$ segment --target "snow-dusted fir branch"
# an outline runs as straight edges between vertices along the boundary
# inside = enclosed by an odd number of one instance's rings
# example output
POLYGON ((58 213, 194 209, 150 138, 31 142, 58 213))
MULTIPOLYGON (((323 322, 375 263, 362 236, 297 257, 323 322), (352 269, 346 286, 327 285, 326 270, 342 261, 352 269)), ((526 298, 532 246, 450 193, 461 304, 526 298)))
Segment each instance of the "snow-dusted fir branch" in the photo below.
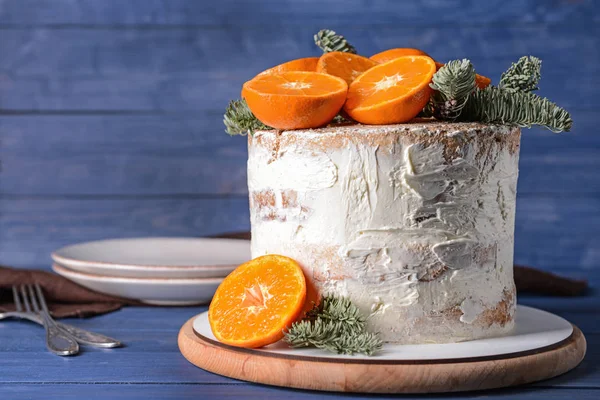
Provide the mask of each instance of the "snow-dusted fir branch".
POLYGON ((465 106, 469 97, 476 90, 475 75, 475 70, 468 59, 450 61, 440 68, 434 75, 430 87, 435 90, 431 99, 433 112, 433 116, 440 119, 454 119, 458 117, 465 106))
POLYGON ((470 97, 460 118, 462 120, 498 124, 510 124, 525 127, 530 127, 534 125, 540 125, 556 133, 570 130, 572 126, 572 118, 568 112, 547 99, 531 93, 518 91, 511 91, 501 88, 489 87, 483 90, 478 90, 470 97))
POLYGON ((535 89, 539 80, 540 65, 539 60, 534 57, 523 57, 503 74, 502 87, 491 87, 481 90, 476 88, 474 82, 474 70, 469 60, 461 60, 451 61, 434 74, 432 86, 434 90, 431 104, 432 114, 439 119, 514 125, 529 127, 533 125, 538 125, 548 128, 554 132, 569 131, 572 125, 572 119, 568 112, 547 99, 528 92, 535 89))
POLYGON ((360 353, 371 355, 382 348, 382 342, 378 335, 366 331, 366 319, 349 299, 330 296, 325 296, 321 301, 319 305, 309 312, 304 320, 294 323, 289 330, 285 332, 285 341, 293 347, 314 347, 341 354, 350 354, 360 353))
POLYGON ((223 121, 226 128, 226 132, 230 135, 245 135, 249 134, 251 135, 258 130, 272 129, 261 122, 257 119, 249 108, 245 100, 231 100, 225 112, 223 121))
POLYGON ((517 62, 512 64, 508 70, 502 74, 498 87, 505 90, 514 91, 528 92, 537 90, 539 81, 541 78, 541 60, 533 56, 525 56, 520 58, 517 62))
POLYGON ((337 34, 334 30, 324 29, 314 35, 314 40, 316 45, 325 53, 334 51, 354 53, 355 54, 357 53, 356 49, 341 35, 337 34))
POLYGON ((372 355, 382 347, 381 339, 375 334, 367 332, 359 332, 351 334, 345 333, 341 333, 340 326, 334 322, 318 319, 314 321, 305 320, 294 324, 290 330, 286 333, 285 339, 291 346, 296 348, 303 347, 314 347, 339 354, 345 354, 352 355, 358 353, 362 353, 368 355, 372 355))

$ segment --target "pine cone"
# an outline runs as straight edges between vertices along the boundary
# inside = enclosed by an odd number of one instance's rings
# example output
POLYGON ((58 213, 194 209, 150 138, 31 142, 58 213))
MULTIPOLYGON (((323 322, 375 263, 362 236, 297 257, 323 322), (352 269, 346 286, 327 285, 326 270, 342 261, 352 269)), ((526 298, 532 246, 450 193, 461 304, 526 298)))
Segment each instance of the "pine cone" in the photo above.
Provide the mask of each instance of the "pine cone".
POLYGON ((448 120, 452 120, 458 117, 463 107, 458 107, 459 105, 458 101, 454 99, 450 99, 443 102, 436 102, 434 105, 434 114, 435 118, 439 119, 448 120))

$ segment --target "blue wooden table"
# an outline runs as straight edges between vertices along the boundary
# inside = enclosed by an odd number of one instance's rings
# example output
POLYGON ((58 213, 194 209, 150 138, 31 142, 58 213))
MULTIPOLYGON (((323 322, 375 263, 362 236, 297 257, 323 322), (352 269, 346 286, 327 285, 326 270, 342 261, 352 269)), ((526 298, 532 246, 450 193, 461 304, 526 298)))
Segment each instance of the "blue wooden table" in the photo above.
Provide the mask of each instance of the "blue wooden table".
MULTIPOLYGON (((242 83, 261 70, 291 59, 319 55, 311 36, 322 27, 343 33, 366 56, 392 47, 417 47, 441 61, 465 57, 471 59, 477 70, 497 83, 501 72, 522 55, 534 54, 544 60, 540 93, 570 110, 575 121, 572 133, 555 135, 541 128, 523 131, 516 224, 515 261, 574 277, 586 278, 597 288, 600 282, 600 137, 597 120, 600 103, 600 5, 594 0, 371 0, 0 0, 0 263, 23 268, 49 268, 49 252, 66 244, 112 237, 161 236, 198 236, 249 229, 246 171, 246 141, 242 138, 231 138, 223 133, 222 114, 229 99, 238 98, 242 83)), ((23 323, 0 322, 0 399, 39 398, 307 398, 333 395, 279 389, 241 383, 207 373, 188 364, 177 351, 176 338, 178 327, 203 308, 129 308, 114 314, 73 323, 118 337, 128 345, 122 350, 90 350, 78 357, 63 360, 45 352, 40 329, 23 323)), ((579 325, 588 339, 588 356, 578 369, 562 377, 521 388, 480 393, 467 396, 600 399, 600 294, 570 299, 520 297, 519 302, 552 311, 579 325)))
MULTIPOLYGON (((292 390, 247 383, 219 376, 202 370, 187 362, 177 349, 177 333, 182 324, 197 313, 204 311, 206 307, 174 308, 131 307, 112 314, 85 320, 70 320, 73 324, 98 331, 120 339, 126 344, 125 348, 109 350, 85 349, 82 354, 71 358, 61 358, 48 353, 45 348, 42 329, 23 322, 11 321, 0 322, 0 399, 44 398, 48 400, 75 399, 146 399, 150 398, 173 399, 233 398, 256 399, 275 398, 302 399, 342 396, 338 394, 292 390)), ((518 388, 454 395, 459 398, 485 397, 504 398, 553 399, 572 397, 578 399, 598 399, 600 395, 600 353, 599 294, 587 297, 566 299, 531 297, 520 297, 519 303, 542 308, 567 318, 581 328, 588 340, 588 354, 578 368, 561 377, 518 388)), ((367 397, 348 394, 343 397, 355 398, 367 397)))

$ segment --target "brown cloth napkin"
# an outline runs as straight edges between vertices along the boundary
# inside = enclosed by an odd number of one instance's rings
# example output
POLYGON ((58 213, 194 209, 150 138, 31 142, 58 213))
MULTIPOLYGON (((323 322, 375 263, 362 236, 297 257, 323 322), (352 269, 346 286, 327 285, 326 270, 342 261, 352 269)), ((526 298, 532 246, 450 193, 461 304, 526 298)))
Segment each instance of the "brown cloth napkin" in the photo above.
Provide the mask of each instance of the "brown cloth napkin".
POLYGON ((3 266, 0 266, 0 312, 15 311, 11 287, 15 285, 38 283, 43 289, 50 313, 56 318, 71 317, 86 317, 108 313, 119 309, 126 305, 135 305, 139 302, 103 294, 90 290, 54 273, 37 270, 16 269, 3 266))
MULTIPOLYGON (((72 317, 88 317, 108 313, 119 309, 127 305, 141 305, 138 301, 115 297, 90 290, 54 273, 44 271, 17 269, 0 266, 0 312, 15 310, 11 289, 13 285, 37 283, 42 286, 50 311, 55 318, 72 317)), ((578 296, 584 294, 588 286, 587 281, 561 277, 550 273, 529 267, 515 265, 514 273, 516 286, 519 293, 526 292, 554 296, 578 296)), ((221 238, 250 239, 250 232, 239 232, 213 236, 221 238)))
POLYGON ((514 265, 514 277, 516 286, 518 293, 526 293, 539 294, 551 296, 579 296, 584 295, 588 287, 588 281, 562 277, 549 272, 544 271, 531 267, 518 265, 514 265))

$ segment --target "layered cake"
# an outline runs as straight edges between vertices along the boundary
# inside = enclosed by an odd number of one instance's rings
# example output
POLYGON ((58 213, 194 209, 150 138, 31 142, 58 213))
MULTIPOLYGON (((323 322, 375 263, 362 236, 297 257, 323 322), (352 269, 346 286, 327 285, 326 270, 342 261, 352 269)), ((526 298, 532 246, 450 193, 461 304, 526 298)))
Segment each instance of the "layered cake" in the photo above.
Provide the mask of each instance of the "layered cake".
POLYGON ((363 125, 335 125, 325 128, 288 131, 267 130, 255 132, 249 139, 248 181, 252 232, 252 257, 277 253, 293 258, 300 263, 309 282, 319 293, 348 297, 368 316, 368 326, 385 341, 399 343, 445 343, 501 335, 513 328, 516 301, 513 277, 513 248, 516 186, 517 182, 520 134, 520 128, 476 123, 450 123, 432 120, 417 120, 406 124, 373 126, 363 125))

